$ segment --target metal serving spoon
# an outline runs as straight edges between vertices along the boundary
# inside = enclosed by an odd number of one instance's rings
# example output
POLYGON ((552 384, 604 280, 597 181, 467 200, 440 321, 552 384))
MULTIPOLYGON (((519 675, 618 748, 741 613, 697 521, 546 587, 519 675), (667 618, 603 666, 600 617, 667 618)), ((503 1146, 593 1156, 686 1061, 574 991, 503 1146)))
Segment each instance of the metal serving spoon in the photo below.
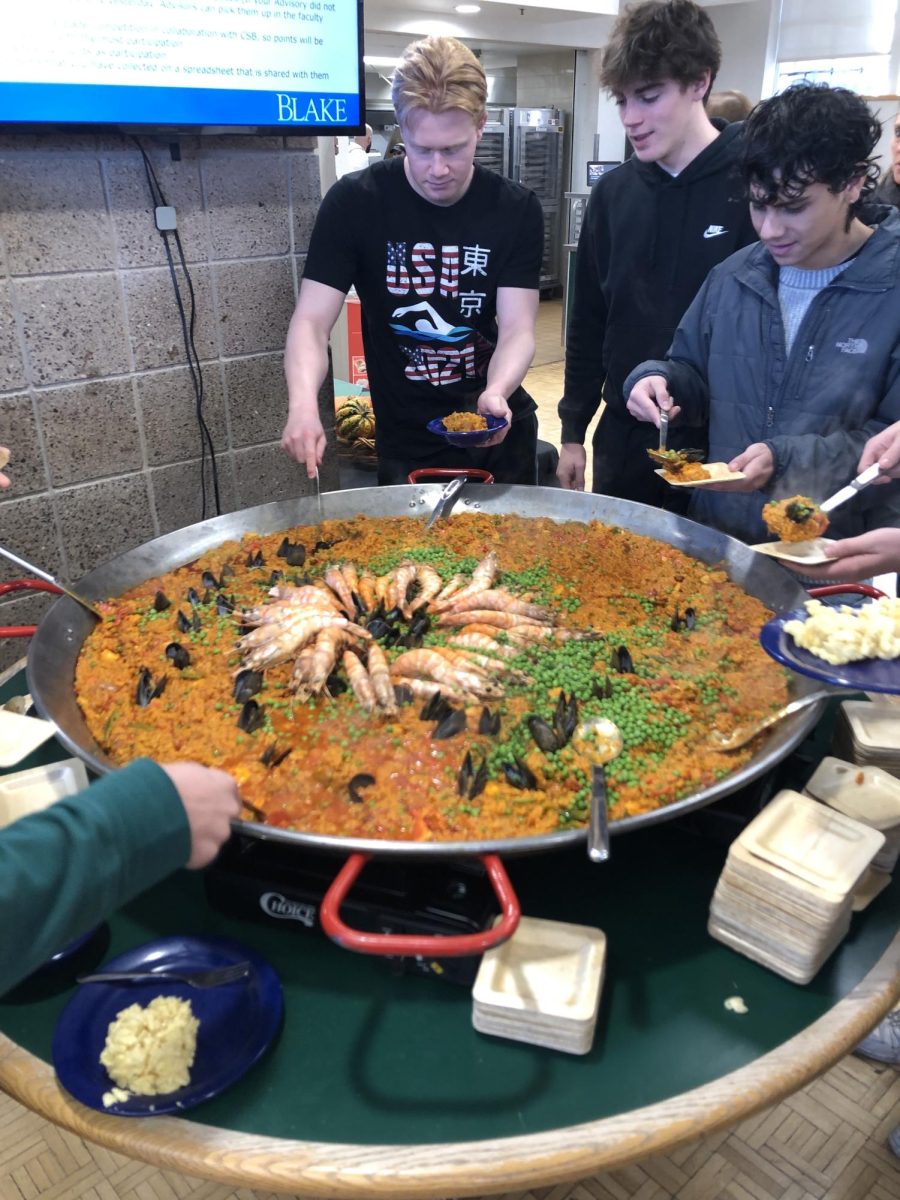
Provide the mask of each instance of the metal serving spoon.
POLYGON ((0 545, 0 554, 18 567, 57 587, 64 593, 83 607, 99 620, 103 620, 102 614, 85 598, 68 588, 51 575, 0 545))
POLYGON ((846 694, 846 689, 829 688, 816 690, 788 703, 773 713, 754 723, 738 727, 729 734, 718 730, 711 730, 708 741, 714 749, 725 752, 733 751, 741 748, 763 731, 788 716, 814 703, 839 694, 846 694))
POLYGON ((608 801, 605 776, 603 765, 618 756, 624 746, 619 728, 609 719, 600 717, 582 723, 573 734, 573 744, 581 742, 595 760, 593 772, 587 848, 591 862, 603 862, 609 858, 608 801))

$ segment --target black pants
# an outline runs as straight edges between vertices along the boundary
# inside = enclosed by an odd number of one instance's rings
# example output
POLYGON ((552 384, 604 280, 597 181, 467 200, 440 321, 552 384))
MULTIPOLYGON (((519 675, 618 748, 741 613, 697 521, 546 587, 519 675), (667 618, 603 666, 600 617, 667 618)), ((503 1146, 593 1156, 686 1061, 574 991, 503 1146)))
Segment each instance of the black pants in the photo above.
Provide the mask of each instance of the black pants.
MULTIPOLYGON (((628 416, 623 419, 607 408, 601 417, 593 438, 593 492, 630 500, 684 514, 690 498, 690 489, 673 488, 654 473, 658 466, 647 454, 647 449, 657 449, 659 442, 659 432, 655 426, 645 422, 639 422, 628 416)), ((707 443, 705 430, 697 427, 682 427, 674 424, 669 427, 668 445, 670 449, 694 448, 705 451, 707 443)))
POLYGON ((506 483, 534 485, 537 481, 537 462, 536 455, 538 422, 534 412, 513 419, 506 437, 500 444, 492 447, 464 449, 442 444, 434 453, 414 459, 378 458, 378 485, 389 485, 407 482, 410 471, 429 467, 478 468, 490 471, 497 483, 506 483))

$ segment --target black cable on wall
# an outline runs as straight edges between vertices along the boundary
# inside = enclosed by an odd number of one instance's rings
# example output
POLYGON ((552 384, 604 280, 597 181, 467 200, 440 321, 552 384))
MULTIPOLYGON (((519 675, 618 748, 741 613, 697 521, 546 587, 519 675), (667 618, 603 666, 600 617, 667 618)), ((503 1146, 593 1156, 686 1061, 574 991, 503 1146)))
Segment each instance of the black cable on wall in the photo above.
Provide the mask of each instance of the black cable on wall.
POLYGON ((216 515, 222 515, 217 466, 212 438, 203 413, 204 386, 202 369, 194 338, 196 306, 193 285, 186 261, 180 235, 174 222, 174 210, 170 209, 149 157, 139 139, 134 135, 133 140, 141 154, 151 198, 155 211, 155 225, 162 238, 179 314, 187 362, 195 395, 195 411, 200 433, 201 461, 200 481, 201 485, 201 520, 206 519, 207 501, 205 475, 206 455, 209 454, 216 515), (187 311, 176 272, 169 237, 173 235, 188 292, 188 307, 187 311), (167 222, 171 215, 171 225, 167 222))

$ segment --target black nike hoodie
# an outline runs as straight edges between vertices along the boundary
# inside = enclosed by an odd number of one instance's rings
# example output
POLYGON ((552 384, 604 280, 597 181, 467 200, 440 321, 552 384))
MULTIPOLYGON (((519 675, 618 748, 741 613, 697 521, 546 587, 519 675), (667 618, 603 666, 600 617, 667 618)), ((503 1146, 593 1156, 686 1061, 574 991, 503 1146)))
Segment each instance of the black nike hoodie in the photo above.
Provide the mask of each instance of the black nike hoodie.
POLYGON ((601 391, 611 411, 629 420, 621 388, 631 369, 648 358, 664 357, 680 320, 712 267, 756 239, 742 182, 735 169, 742 125, 714 122, 722 132, 675 178, 656 163, 643 163, 634 156, 595 183, 587 205, 578 245, 571 312, 567 332, 564 396, 559 405, 563 442, 583 443, 586 430, 601 401, 601 391))

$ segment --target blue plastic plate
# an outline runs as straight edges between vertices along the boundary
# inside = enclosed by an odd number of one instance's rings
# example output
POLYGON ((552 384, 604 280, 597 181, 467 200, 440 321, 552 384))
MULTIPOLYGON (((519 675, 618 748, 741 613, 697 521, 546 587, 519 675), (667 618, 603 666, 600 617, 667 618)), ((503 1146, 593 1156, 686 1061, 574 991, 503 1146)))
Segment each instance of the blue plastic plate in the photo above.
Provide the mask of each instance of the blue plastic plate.
POLYGON ((859 691, 893 694, 900 694, 900 659, 890 660, 870 659, 834 666, 799 646, 784 630, 785 623, 793 619, 805 620, 808 614, 802 607, 775 617, 765 624, 760 633, 760 642, 764 650, 778 662, 799 673, 832 685, 859 691))
POLYGON ((279 1031, 283 1015, 283 990, 274 969, 256 952, 238 942, 222 938, 169 937, 144 944, 104 963, 101 970, 203 969, 246 960, 251 963, 250 974, 233 984, 201 990, 176 982, 81 985, 60 1015, 54 1033, 51 1056, 59 1081, 76 1100, 99 1111, 124 1116, 144 1116, 177 1113, 213 1097, 235 1082, 262 1056, 279 1031), (115 1085, 99 1060, 110 1024, 121 1010, 135 1002, 145 1006, 160 994, 189 1000, 198 1022, 197 1051, 187 1087, 156 1097, 135 1095, 105 1108, 101 1098, 115 1085))
POLYGON ((487 428, 483 430, 475 430, 467 432, 450 432, 445 429, 442 419, 435 419, 428 422, 426 427, 428 431, 443 438, 451 445, 458 447, 469 447, 478 446, 490 440, 495 433, 507 427, 508 420, 486 414, 487 428))

